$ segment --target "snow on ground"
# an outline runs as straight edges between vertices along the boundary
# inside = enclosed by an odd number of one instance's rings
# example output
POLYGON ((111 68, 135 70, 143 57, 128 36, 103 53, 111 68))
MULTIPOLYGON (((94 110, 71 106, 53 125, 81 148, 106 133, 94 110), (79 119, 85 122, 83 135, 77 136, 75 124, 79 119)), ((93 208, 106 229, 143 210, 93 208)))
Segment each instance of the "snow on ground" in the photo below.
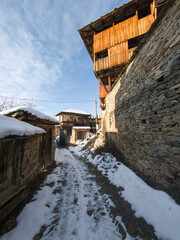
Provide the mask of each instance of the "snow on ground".
POLYGON ((21 106, 19 107, 14 108, 4 111, 0 112, 0 114, 4 115, 8 115, 10 113, 16 112, 18 111, 22 111, 20 110, 27 112, 40 119, 43 119, 58 123, 60 122, 54 118, 53 118, 50 116, 44 114, 36 110, 26 106, 21 106))
MULTIPOLYGON (((148 185, 131 170, 123 164, 119 162, 109 153, 102 153, 101 155, 97 155, 93 158, 91 153, 86 150, 82 151, 82 149, 85 145, 86 141, 80 144, 74 148, 70 148, 76 155, 81 156, 83 155, 87 160, 97 167, 98 170, 102 172, 102 174, 108 178, 111 183, 118 187, 123 187, 122 196, 131 204, 136 216, 139 217, 143 217, 148 223, 153 225, 156 231, 157 237, 167 240, 180 240, 180 206, 175 203, 175 202, 169 195, 162 191, 156 190, 152 188, 148 185)), ((91 152, 94 152, 93 148, 91 152)))
POLYGON ((42 129, 38 127, 36 127, 32 125, 22 121, 20 121, 16 119, 10 117, 6 117, 0 114, 0 138, 1 138, 14 135, 21 136, 27 135, 31 135, 45 133, 45 130, 42 129))
MULTIPOLYGON (((174 200, 164 192, 155 190, 149 186, 132 171, 123 164, 119 162, 109 153, 103 153, 92 158, 93 148, 91 152, 87 150, 82 150, 88 140, 86 140, 75 147, 70 147, 70 150, 64 149, 57 149, 56 156, 57 166, 52 173, 48 175, 42 187, 35 195, 32 202, 26 205, 17 219, 17 227, 10 232, 2 236, 1 240, 17 240, 22 239, 31 240, 38 234, 39 238, 36 239, 51 240, 96 240, 123 239, 117 227, 113 220, 110 211, 113 203, 107 194, 101 194, 95 180, 95 176, 89 173, 87 168, 83 161, 79 161, 71 152, 78 156, 84 156, 85 159, 95 165, 102 174, 108 178, 111 183, 118 187, 123 187, 124 189, 121 193, 124 198, 131 204, 137 217, 143 217, 146 221, 154 226, 157 236, 163 240, 179 240, 180 232, 180 206, 176 204, 174 200)), ((129 236, 120 216, 115 218, 123 227, 127 235, 126 240, 132 240, 133 238, 129 236)), ((95 138, 93 135, 90 139, 95 138)))
MULTIPOLYGON (((84 164, 71 155, 70 150, 64 149, 57 149, 56 154, 56 160, 58 165, 50 175, 48 175, 42 187, 35 195, 32 202, 26 205, 17 219, 17 227, 10 232, 2 236, 1 240, 18 240, 22 239, 27 240, 32 240, 34 236, 41 232, 40 239, 47 240, 111 240, 109 239, 117 240, 122 239, 118 229, 110 215, 110 207, 114 205, 107 194, 100 194, 98 185, 97 186, 93 175, 89 174, 87 169, 84 164)), ((126 240, 131 240, 132 238, 127 234, 126 240)), ((118 219, 120 223, 121 218, 118 219)))

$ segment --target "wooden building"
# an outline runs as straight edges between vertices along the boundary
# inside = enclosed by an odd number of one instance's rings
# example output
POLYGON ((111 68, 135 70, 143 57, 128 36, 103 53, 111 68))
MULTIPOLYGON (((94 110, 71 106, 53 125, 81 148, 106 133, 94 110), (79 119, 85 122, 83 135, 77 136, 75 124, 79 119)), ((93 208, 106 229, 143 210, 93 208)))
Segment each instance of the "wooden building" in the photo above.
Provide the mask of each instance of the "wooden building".
POLYGON ((44 164, 43 143, 45 134, 44 130, 38 127, 33 126, 29 124, 10 117, 6 117, 0 114, 0 222, 24 199, 28 196, 29 190, 27 186, 44 168, 44 164))
POLYGON ((55 127, 58 123, 58 121, 57 120, 38 111, 34 109, 32 109, 28 107, 22 106, 23 107, 19 107, 11 109, 10 110, 1 112, 3 115, 16 118, 17 119, 26 122, 43 129, 47 132, 44 134, 42 144, 42 152, 44 164, 44 168, 45 167, 49 165, 54 161, 55 145, 55 127))
POLYGON ((144 35, 149 29, 157 17, 167 0, 132 0, 132 1, 120 7, 109 13, 97 20, 78 30, 84 43, 89 53, 91 58, 94 63, 94 72, 99 81, 99 91, 100 105, 103 110, 105 107, 105 99, 108 93, 111 89, 112 85, 124 66, 132 56, 133 52, 137 47, 141 39, 144 35))

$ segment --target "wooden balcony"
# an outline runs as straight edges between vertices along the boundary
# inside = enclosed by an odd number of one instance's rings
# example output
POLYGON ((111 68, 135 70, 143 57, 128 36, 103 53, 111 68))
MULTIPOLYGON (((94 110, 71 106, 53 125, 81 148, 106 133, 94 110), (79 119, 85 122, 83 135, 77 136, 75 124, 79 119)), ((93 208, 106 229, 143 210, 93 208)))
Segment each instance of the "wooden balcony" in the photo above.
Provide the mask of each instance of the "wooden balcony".
POLYGON ((114 46, 108 49, 108 56, 104 58, 102 58, 95 60, 94 65, 94 72, 96 72, 113 67, 119 65, 123 64, 127 62, 128 62, 129 58, 128 47, 128 41, 121 43, 114 46))
POLYGON ((151 14, 148 15, 138 20, 138 16, 137 12, 136 15, 121 22, 101 32, 94 35, 94 53, 96 53, 102 51, 122 42, 128 41, 127 40, 138 36, 143 34, 147 32, 154 21, 155 20, 154 13, 154 8, 152 3, 150 7, 151 9, 151 14))
POLYGON ((148 31, 155 19, 154 12, 154 6, 152 2, 146 10, 145 17, 142 10, 136 10, 135 15, 127 19, 116 24, 109 28, 94 35, 94 47, 93 45, 94 51, 94 72, 98 72, 102 70, 113 68, 118 65, 128 62, 129 59, 132 55, 135 46, 129 48, 129 40, 136 38, 140 38, 148 31), (105 56, 100 56, 98 57, 96 56, 103 52, 106 51, 107 55, 105 56))

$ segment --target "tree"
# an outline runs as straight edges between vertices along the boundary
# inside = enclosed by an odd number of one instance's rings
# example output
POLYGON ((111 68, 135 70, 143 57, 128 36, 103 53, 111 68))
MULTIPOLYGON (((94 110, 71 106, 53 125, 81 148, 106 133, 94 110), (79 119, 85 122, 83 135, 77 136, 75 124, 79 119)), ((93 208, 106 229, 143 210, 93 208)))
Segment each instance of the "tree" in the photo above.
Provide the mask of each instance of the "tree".
POLYGON ((38 108, 37 102, 32 98, 33 99, 22 99, 24 98, 20 99, 18 97, 18 99, 12 96, 1 96, 0 99, 0 112, 3 111, 8 110, 15 107, 22 106, 27 106, 33 108, 38 108))

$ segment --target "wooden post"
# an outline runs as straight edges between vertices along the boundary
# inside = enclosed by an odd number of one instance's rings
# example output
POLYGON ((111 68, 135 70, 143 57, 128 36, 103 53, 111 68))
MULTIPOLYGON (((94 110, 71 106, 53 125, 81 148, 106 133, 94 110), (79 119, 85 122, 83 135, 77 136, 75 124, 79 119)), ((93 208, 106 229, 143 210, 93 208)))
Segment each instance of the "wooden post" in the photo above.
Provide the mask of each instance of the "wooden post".
POLYGON ((96 94, 95 95, 95 108, 96 122, 96 135, 97 133, 98 127, 97 114, 97 107, 96 94))
POLYGON ((108 78, 109 91, 110 93, 111 87, 111 80, 109 75, 108 78))
POLYGON ((94 67, 94 73, 96 71, 96 67, 95 54, 95 49, 94 51, 95 47, 95 42, 94 41, 95 37, 95 33, 94 31, 93 42, 93 53, 94 67))

